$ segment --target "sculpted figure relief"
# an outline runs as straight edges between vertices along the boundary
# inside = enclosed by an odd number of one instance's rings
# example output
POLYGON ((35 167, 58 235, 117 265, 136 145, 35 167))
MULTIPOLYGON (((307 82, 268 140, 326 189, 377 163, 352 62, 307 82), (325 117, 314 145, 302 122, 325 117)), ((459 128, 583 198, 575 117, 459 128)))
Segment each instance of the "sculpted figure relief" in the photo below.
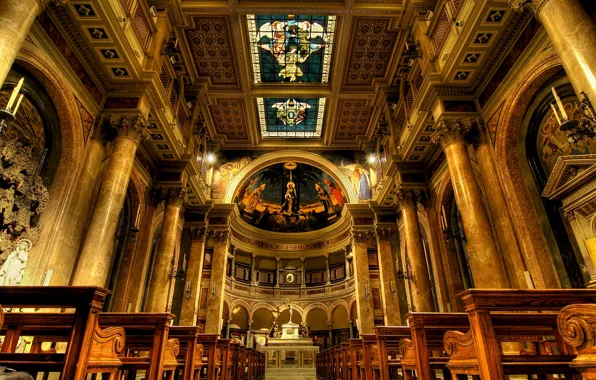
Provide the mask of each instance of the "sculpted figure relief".
POLYGON ((17 244, 16 249, 12 252, 10 254, 0 269, 0 286, 18 286, 23 278, 25 268, 27 264, 28 253, 33 243, 27 239, 22 239, 17 244))

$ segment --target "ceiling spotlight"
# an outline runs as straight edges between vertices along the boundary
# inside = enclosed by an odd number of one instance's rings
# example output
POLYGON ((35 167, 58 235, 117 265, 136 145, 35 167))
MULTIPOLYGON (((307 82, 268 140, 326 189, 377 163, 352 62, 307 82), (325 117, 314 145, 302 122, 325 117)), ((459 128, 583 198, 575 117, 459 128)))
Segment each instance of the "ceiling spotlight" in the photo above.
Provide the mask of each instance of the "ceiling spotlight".
POLYGON ((207 156, 207 162, 211 164, 215 162, 215 155, 213 153, 209 153, 207 156))
POLYGON ((377 156, 373 154, 369 154, 368 159, 368 163, 372 165, 373 164, 375 163, 377 159, 376 157, 377 156))

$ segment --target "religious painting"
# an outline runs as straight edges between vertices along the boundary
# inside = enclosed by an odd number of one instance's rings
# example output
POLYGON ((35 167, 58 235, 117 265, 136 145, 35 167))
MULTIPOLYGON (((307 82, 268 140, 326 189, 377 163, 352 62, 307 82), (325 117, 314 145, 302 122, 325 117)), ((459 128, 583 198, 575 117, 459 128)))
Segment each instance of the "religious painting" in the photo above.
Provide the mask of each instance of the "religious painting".
POLYGON ((243 220, 252 225, 268 231, 281 232, 304 232, 322 229, 335 223, 340 217, 347 198, 344 191, 330 175, 317 168, 307 164, 292 162, 286 162, 269 166, 252 175, 239 189, 235 201, 238 205, 243 220))
POLYGON ((321 133, 324 115, 326 98, 258 98, 257 101, 259 118, 261 133, 262 137, 309 138, 321 137, 321 133))
MULTIPOLYGON (((557 160, 560 156, 586 154, 596 153, 596 141, 589 139, 583 140, 576 144, 570 144, 567 137, 567 133, 559 130, 559 123, 557 119, 558 114, 554 114, 552 109, 547 112, 539 129, 537 135, 537 150, 539 158, 547 178, 549 177, 555 165, 557 160)), ((574 104, 577 99, 576 97, 563 99, 563 104, 567 114, 571 118, 579 120, 581 115, 574 104)))
POLYGON ((370 170, 370 166, 368 163, 364 165, 359 162, 365 158, 360 156, 359 152, 341 152, 324 152, 323 156, 336 164, 343 173, 349 178, 353 188, 357 195, 359 200, 364 201, 370 200, 372 197, 372 185, 369 174, 370 170))
POLYGON ((235 151, 231 152, 226 152, 224 156, 217 157, 217 166, 214 170, 212 184, 212 198, 217 199, 223 198, 232 179, 245 167, 253 160, 263 154, 268 153, 264 151, 255 152, 243 151, 235 151))
POLYGON ((248 14, 247 19, 247 24, 250 41, 251 57, 256 83, 267 82, 295 82, 328 83, 329 73, 336 22, 336 16, 314 15, 274 15, 248 14))

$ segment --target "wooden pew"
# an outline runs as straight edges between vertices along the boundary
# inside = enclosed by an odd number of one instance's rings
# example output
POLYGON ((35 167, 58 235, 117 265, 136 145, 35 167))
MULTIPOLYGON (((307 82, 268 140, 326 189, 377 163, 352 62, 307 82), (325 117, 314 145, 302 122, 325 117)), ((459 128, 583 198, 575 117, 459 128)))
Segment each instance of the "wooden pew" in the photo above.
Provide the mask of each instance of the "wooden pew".
POLYGON ((342 379, 347 380, 349 379, 349 375, 350 371, 349 370, 350 361, 349 346, 349 342, 342 342, 341 345, 341 361, 342 365, 341 369, 342 379))
MULTIPOLYGON (((47 354, 39 353, 37 359, 31 354, 0 353, 0 365, 5 365, 12 368, 20 366, 19 362, 26 363, 29 369, 36 363, 46 362, 46 369, 61 372, 63 379, 81 380, 85 378, 88 370, 89 359, 103 352, 105 348, 91 347, 94 342, 107 344, 110 338, 117 342, 123 341, 124 335, 121 330, 113 329, 103 331, 97 328, 97 318, 104 305, 105 299, 110 290, 99 287, 58 287, 2 286, 0 290, 0 304, 6 308, 70 308, 74 309, 72 328, 69 332, 68 341, 65 354, 47 354)), ((115 346, 120 348, 120 342, 115 346)))
POLYGON ((358 364, 362 359, 362 340, 359 338, 353 338, 348 340, 349 346, 349 351, 348 355, 350 356, 348 369, 349 375, 349 379, 355 380, 360 378, 359 375, 359 369, 358 364))
POLYGON ((373 334, 361 334, 362 349, 361 360, 358 361, 359 374, 361 379, 373 380, 378 378, 378 373, 380 368, 379 361, 379 356, 376 336, 373 334))
POLYGON ((168 373, 167 379, 173 379, 174 373, 179 366, 177 358, 179 351, 179 339, 168 337, 170 325, 174 317, 172 313, 100 313, 99 318, 99 326, 104 327, 118 326, 124 329, 126 333, 126 356, 119 358, 122 362, 122 370, 134 374, 139 370, 146 370, 145 380, 161 380, 164 373, 168 373), (148 356, 135 356, 135 352, 144 352, 148 351, 148 356))
POLYGON ((216 345, 217 367, 219 371, 219 378, 223 380, 229 380, 231 372, 230 349, 230 339, 218 339, 216 345))
POLYGON ((457 295, 464 301, 470 324, 470 330, 469 337, 473 338, 478 362, 478 369, 480 377, 484 380, 501 380, 505 378, 505 372, 502 365, 500 348, 492 320, 491 313, 500 312, 525 312, 538 311, 543 312, 554 311, 558 312, 564 307, 571 304, 592 303, 596 300, 596 290, 586 289, 527 290, 509 289, 502 290, 480 289, 470 289, 457 295))
POLYGON ((596 304, 576 304, 565 307, 561 310, 558 317, 558 329, 563 339, 570 345, 576 348, 578 355, 573 360, 570 365, 581 373, 582 378, 590 380, 596 379, 596 304))
POLYGON ((205 363, 203 363, 203 352, 204 348, 203 344, 198 343, 201 329, 197 326, 171 326, 169 329, 169 338, 173 338, 178 339, 180 346, 180 351, 178 356, 179 366, 183 366, 182 376, 182 380, 194 380, 205 363))
POLYGON ((434 379, 436 370, 442 370, 445 378, 451 378, 446 366, 448 358, 442 357, 434 357, 431 352, 434 350, 443 350, 443 336, 447 331, 455 329, 466 328, 469 326, 467 315, 464 313, 427 313, 413 313, 407 314, 408 321, 411 331, 411 339, 403 337, 400 341, 401 364, 404 380, 412 379, 411 372, 415 370, 419 379, 434 379))
POLYGON ((203 355, 202 362, 207 364, 206 369, 204 365, 200 370, 201 378, 205 377, 208 379, 213 379, 217 376, 218 360, 216 353, 217 343, 219 335, 217 334, 200 334, 197 339, 197 343, 202 344, 203 346, 203 355))
MULTIPOLYGON (((533 343, 535 347, 534 351, 522 350, 516 354, 499 352, 500 360, 505 374, 545 375, 550 374, 565 374, 572 377, 574 371, 567 366, 574 356, 565 354, 569 351, 564 344, 557 331, 557 313, 491 313, 491 321, 499 349, 502 342, 522 342, 533 343), (546 352, 544 345, 545 341, 544 337, 554 336, 558 342, 554 344, 559 352, 546 352)), ((447 332, 444 337, 444 347, 450 358, 447 365, 454 377, 458 375, 469 375, 476 376, 480 375, 478 358, 472 332, 469 329, 467 333, 452 331, 447 332)))
POLYGON ((380 378, 383 380, 387 380, 397 378, 397 373, 401 368, 401 361, 399 357, 399 343, 402 338, 411 338, 411 329, 407 326, 378 326, 375 327, 380 359, 380 378))

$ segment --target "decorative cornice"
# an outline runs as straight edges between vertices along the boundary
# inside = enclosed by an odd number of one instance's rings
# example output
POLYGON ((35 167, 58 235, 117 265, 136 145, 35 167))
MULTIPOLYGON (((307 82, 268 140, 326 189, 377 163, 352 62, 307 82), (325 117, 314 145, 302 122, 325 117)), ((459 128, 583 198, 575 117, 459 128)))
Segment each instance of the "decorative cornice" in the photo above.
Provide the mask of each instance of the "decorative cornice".
POLYGON ((449 120, 442 119, 434 129, 434 132, 431 136, 431 141, 436 144, 440 144, 444 148, 448 145, 454 142, 465 142, 465 135, 470 131, 472 124, 472 120, 470 119, 461 120, 457 119, 449 120))
POLYGON ((523 12, 527 10, 532 12, 537 13, 538 11, 548 0, 509 0, 509 5, 517 12, 523 12))
POLYGON ((369 241, 375 239, 375 231, 371 229, 352 229, 351 232, 352 238, 355 244, 356 243, 361 243, 369 241))
POLYGON ((207 234, 207 228, 205 227, 191 227, 190 229, 191 235, 191 239, 195 241, 200 241, 204 242, 207 234))
POLYGON ((419 198, 419 195, 417 191, 409 189, 402 189, 397 192, 398 208, 401 212, 404 209, 409 209, 416 210, 416 203, 419 198))
POLYGON ((378 242, 379 241, 385 241, 390 240, 394 233, 395 233, 395 229, 393 229, 389 227, 375 227, 375 234, 378 242))
POLYGON ((46 6, 50 4, 53 4, 57 6, 62 6, 67 4, 69 0, 38 0, 42 9, 46 6))
POLYGON ((170 205, 174 205, 178 207, 182 207, 187 200, 187 192, 185 188, 181 187, 174 187, 168 189, 166 196, 166 202, 170 205))
POLYGON ((217 242, 228 242, 230 234, 230 230, 228 229, 218 229, 216 230, 210 230, 209 233, 209 238, 217 242))

